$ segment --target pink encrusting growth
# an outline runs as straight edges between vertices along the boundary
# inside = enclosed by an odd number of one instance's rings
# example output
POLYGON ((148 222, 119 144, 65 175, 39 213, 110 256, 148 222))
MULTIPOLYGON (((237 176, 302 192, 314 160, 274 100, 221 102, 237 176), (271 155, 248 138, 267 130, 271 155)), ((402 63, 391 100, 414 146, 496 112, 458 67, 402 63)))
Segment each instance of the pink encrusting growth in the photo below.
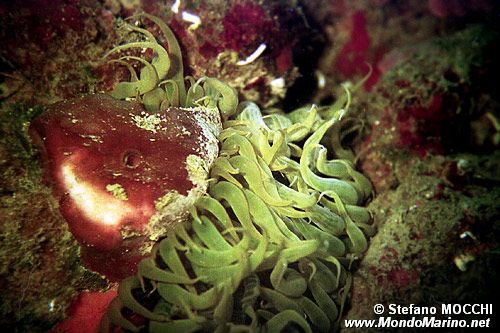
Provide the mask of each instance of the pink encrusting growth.
POLYGON ((243 3, 234 5, 228 12, 222 21, 222 23, 224 30, 222 38, 226 47, 233 50, 240 51, 245 48, 269 39, 273 28, 273 23, 262 6, 248 1, 243 3))
POLYGON ((366 81, 364 85, 365 89, 370 91, 375 83, 379 80, 380 74, 378 68, 374 65, 381 56, 383 54, 379 51, 374 53, 372 49, 372 42, 368 30, 365 14, 361 11, 357 11, 351 16, 352 26, 350 36, 350 40, 345 44, 337 56, 335 66, 341 74, 350 79, 357 75, 367 75, 370 70, 370 66, 372 66, 372 70, 371 74, 366 81))
POLYGON ((110 290, 106 292, 91 292, 85 291, 79 294, 77 298, 73 302, 67 311, 68 318, 59 324, 53 329, 52 333, 95 333, 98 331, 100 320, 106 311, 109 304, 117 294, 117 290, 110 290))
POLYGON ((139 250, 144 241, 150 237, 150 221, 157 211, 158 200, 170 192, 186 196, 193 187, 187 168, 187 158, 191 155, 206 157, 206 135, 193 113, 176 108, 171 108, 158 114, 148 114, 140 103, 116 100, 107 95, 91 95, 53 105, 31 124, 30 131, 34 144, 40 148, 47 176, 53 181, 56 196, 60 204, 60 211, 68 223, 71 232, 82 245, 82 258, 88 267, 108 276, 112 280, 133 274, 141 254, 139 250))
POLYGON ((443 154, 445 151, 445 146, 442 139, 443 126, 452 119, 453 116, 446 107, 444 97, 439 94, 435 94, 430 100, 426 106, 420 105, 410 105, 397 113, 396 122, 398 129, 400 145, 407 148, 416 153, 421 159, 429 152, 436 154, 443 154))
POLYGON ((467 1, 459 0, 428 0, 427 3, 428 8, 431 14, 441 19, 449 17, 462 17, 472 12, 486 12, 492 9, 494 1, 488 0, 471 0, 467 1))
POLYGON ((16 5, 22 9, 21 22, 28 36, 36 37, 31 40, 43 50, 47 49, 49 43, 53 42, 59 36, 63 36, 72 31, 81 33, 85 26, 85 20, 87 15, 81 12, 79 8, 79 1, 75 0, 27 0, 8 3, 6 6, 10 12, 17 10, 16 5))

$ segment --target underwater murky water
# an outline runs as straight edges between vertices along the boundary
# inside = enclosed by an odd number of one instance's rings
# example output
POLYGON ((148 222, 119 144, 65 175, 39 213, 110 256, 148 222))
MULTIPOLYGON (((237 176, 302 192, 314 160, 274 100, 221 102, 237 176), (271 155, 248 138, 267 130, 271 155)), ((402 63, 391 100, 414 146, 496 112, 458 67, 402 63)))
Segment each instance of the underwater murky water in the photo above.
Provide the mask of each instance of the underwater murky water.
POLYGON ((0 277, 5 287, 0 296, 0 326, 11 332, 220 332, 336 332, 367 319, 394 328, 428 310, 439 325, 496 326, 494 313, 487 305, 498 292, 500 165, 498 148, 500 141, 498 74, 498 3, 489 0, 447 1, 334 0, 272 1, 239 0, 219 1, 28 0, 0 3, 0 221, 0 277), (456 305, 454 321, 441 321, 452 304, 478 304, 473 312, 456 305), (373 313, 376 303, 385 306, 385 313, 373 313), (399 305, 402 310, 391 314, 389 304, 399 305))

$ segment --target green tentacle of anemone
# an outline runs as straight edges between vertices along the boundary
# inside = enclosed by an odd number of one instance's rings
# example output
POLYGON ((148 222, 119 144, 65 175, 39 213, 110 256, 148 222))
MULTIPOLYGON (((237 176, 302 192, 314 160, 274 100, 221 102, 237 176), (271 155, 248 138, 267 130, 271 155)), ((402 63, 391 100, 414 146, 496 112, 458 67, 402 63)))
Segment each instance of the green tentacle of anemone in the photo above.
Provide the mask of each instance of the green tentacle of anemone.
POLYGON ((119 82, 110 94, 115 98, 120 99, 135 98, 143 103, 148 112, 155 112, 171 107, 197 107, 218 108, 223 118, 226 119, 234 113, 238 104, 237 91, 215 78, 204 77, 195 82, 192 78, 184 78, 181 49, 172 31, 161 19, 143 12, 130 19, 146 19, 157 25, 162 33, 168 45, 168 52, 149 31, 129 24, 129 29, 143 35, 145 41, 130 43, 118 46, 109 51, 104 57, 108 57, 112 54, 129 49, 153 49, 154 55, 150 63, 138 57, 130 56, 124 56, 112 61, 125 65, 131 73, 131 82, 119 82), (134 60, 144 65, 138 76, 131 64, 126 60, 134 60), (186 91, 185 81, 189 81, 189 87, 186 91))
MULTIPOLYGON (((158 25, 168 42, 168 52, 145 30, 134 28, 148 40, 117 47, 111 53, 125 48, 146 47, 153 49, 156 54, 131 81, 118 84, 112 94, 118 98, 137 98, 154 111, 164 110, 168 106, 217 108, 222 115, 224 128, 219 136, 220 152, 211 169, 209 190, 192 207, 189 221, 178 224, 154 247, 150 257, 140 262, 138 274, 121 281, 117 297, 111 304, 101 323, 101 331, 108 332, 117 326, 132 332, 331 332, 337 330, 352 280, 349 270, 352 262, 360 257, 367 247, 367 240, 374 232, 369 212, 363 206, 372 192, 371 184, 363 175, 354 170, 354 155, 340 144, 344 129, 341 120, 347 114, 350 97, 349 93, 335 105, 325 108, 313 106, 304 107, 288 114, 281 113, 263 114, 256 104, 249 102, 239 103, 235 91, 215 78, 183 79, 180 49, 170 29, 161 20, 143 13, 139 18, 146 18, 158 25)), ((117 60, 124 63, 132 57, 117 60)))

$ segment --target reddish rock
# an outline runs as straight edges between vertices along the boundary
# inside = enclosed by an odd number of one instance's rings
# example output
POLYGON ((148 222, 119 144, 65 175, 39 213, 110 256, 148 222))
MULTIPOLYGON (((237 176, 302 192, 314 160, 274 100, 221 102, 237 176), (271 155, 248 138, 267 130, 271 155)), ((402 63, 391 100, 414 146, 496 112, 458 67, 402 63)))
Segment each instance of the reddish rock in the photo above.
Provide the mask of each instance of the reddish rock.
POLYGON ((68 223, 71 232, 82 245, 81 255, 88 267, 114 280, 133 274, 142 255, 144 242, 157 240, 174 220, 180 218, 185 208, 170 206, 177 202, 192 203, 194 193, 199 190, 199 175, 189 170, 188 158, 196 156, 209 164, 217 150, 216 141, 212 133, 206 128, 206 121, 198 118, 200 113, 176 108, 170 108, 158 114, 148 114, 142 105, 134 102, 116 100, 107 95, 91 95, 82 98, 74 99, 53 105, 31 124, 30 133, 34 144, 40 148, 47 177, 54 186, 54 193, 60 204, 60 211, 68 223))
POLYGON ((394 287, 399 288, 405 288, 414 284, 418 279, 418 272, 414 271, 410 271, 403 268, 396 268, 389 272, 388 271, 387 277, 388 279, 394 287))
POLYGON ((292 45, 289 45, 284 47, 284 48, 280 50, 275 60, 276 61, 276 65, 278 72, 283 74, 289 71, 293 66, 293 49, 292 45))
POLYGON ((399 136, 399 143, 403 146, 407 147, 412 151, 416 152, 419 157, 423 158, 428 152, 436 154, 443 154, 445 151, 441 137, 442 127, 446 122, 452 119, 452 117, 443 106, 443 96, 436 94, 431 99, 427 106, 423 106, 419 104, 415 105, 411 105, 397 113, 397 121, 399 136))
POLYGON ((114 289, 106 292, 82 292, 72 304, 68 312, 68 319, 62 322, 53 329, 52 333, 95 333, 99 327, 100 321, 106 311, 109 303, 116 297, 117 293, 114 289))

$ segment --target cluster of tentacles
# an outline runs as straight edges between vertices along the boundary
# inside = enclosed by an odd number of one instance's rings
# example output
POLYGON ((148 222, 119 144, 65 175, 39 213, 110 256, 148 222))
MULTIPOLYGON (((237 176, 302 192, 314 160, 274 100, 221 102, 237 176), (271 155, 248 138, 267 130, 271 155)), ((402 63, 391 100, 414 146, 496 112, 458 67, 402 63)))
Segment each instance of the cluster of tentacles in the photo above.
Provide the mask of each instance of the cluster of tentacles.
MULTIPOLYGON (((101 323, 101 331, 113 331, 117 326, 128 331, 171 332, 328 332, 336 330, 351 285, 350 266, 367 249, 367 238, 374 233, 369 212, 362 206, 373 191, 369 181, 354 169, 354 155, 340 145, 346 130, 340 120, 345 115, 349 102, 349 93, 331 108, 319 109, 314 106, 301 108, 289 114, 275 113, 264 115, 255 104, 247 102, 238 105, 235 92, 217 79, 203 78, 185 91, 178 45, 169 29, 157 18, 145 16, 160 26, 169 43, 169 50, 178 68, 170 74, 168 55, 149 32, 136 27, 132 28, 146 36, 150 41, 121 46, 114 50, 135 47, 152 48, 158 54, 150 63, 137 59, 145 65, 139 77, 132 75, 132 81, 119 84, 113 93, 116 98, 137 97, 154 110, 162 110, 168 105, 217 107, 223 116, 223 130, 219 136, 220 152, 211 169, 208 193, 199 199, 192 208, 189 222, 178 224, 153 249, 151 256, 140 263, 138 274, 124 280, 101 323), (161 82, 166 75, 172 79, 161 82)), ((123 62, 131 57, 123 57, 116 61, 123 62)))
POLYGON ((333 146, 340 145, 340 116, 344 110, 338 110, 337 115, 325 121, 314 106, 307 110, 301 109, 289 115, 274 114, 263 117, 257 106, 251 103, 242 103, 237 118, 225 122, 225 128, 220 136, 221 153, 211 170, 212 181, 207 195, 199 199, 192 210, 190 223, 177 225, 154 249, 151 257, 141 262, 138 275, 125 280, 120 286, 118 298, 112 302, 103 324, 111 323, 135 332, 141 329, 126 316, 126 308, 146 319, 149 332, 200 331, 239 332, 277 332, 286 327, 299 327, 305 332, 329 332, 335 328, 351 283, 346 269, 367 247, 366 237, 373 233, 368 211, 359 205, 372 193, 369 181, 354 169, 351 161, 344 158, 327 159, 333 154, 321 142, 327 132, 332 135, 333 146))
POLYGON ((146 19, 157 25, 168 45, 168 52, 149 30, 129 24, 127 28, 142 35, 145 41, 133 42, 118 46, 109 51, 105 57, 129 50, 140 50, 149 49, 153 50, 154 54, 150 62, 140 57, 131 55, 124 55, 109 62, 118 63, 127 67, 130 73, 130 81, 117 83, 110 95, 118 99, 134 98, 142 103, 149 112, 155 112, 172 107, 194 107, 201 106, 209 108, 218 108, 224 119, 235 113, 238 102, 237 94, 234 89, 215 78, 203 77, 196 81, 191 77, 184 77, 183 65, 181 49, 171 29, 158 17, 143 13, 131 18, 146 19), (143 65, 138 76, 131 60, 143 65), (185 80, 189 83, 187 91, 185 80))

